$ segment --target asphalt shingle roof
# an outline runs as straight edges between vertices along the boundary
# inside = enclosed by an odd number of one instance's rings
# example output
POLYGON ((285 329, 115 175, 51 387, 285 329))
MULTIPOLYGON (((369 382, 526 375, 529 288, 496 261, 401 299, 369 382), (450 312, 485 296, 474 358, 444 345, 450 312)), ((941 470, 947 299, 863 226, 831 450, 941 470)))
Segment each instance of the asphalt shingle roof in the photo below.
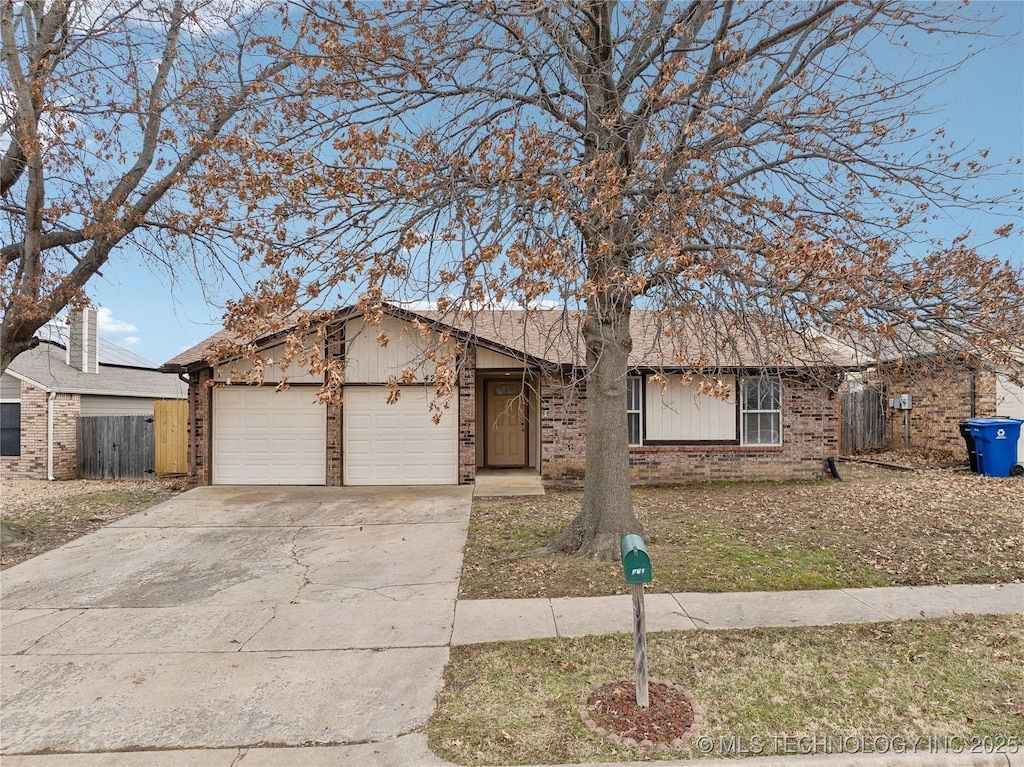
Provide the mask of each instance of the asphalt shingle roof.
MULTIPOLYGON (((631 315, 630 332, 634 343, 628 364, 638 368, 702 368, 707 369, 755 367, 814 367, 821 366, 856 367, 859 363, 846 349, 811 331, 801 333, 773 318, 708 315, 669 318, 658 311, 634 310, 631 315)), ((441 315, 435 311, 414 311, 396 308, 394 313, 409 318, 413 316, 449 327, 513 354, 525 355, 550 364, 578 366, 585 364, 585 349, 582 333, 583 312, 551 310, 491 310, 462 315, 441 315)), ((236 339, 226 331, 221 331, 165 363, 163 370, 184 370, 190 366, 203 363, 206 354, 217 342, 236 339)))
MULTIPOLYGON (((104 363, 104 345, 101 338, 99 373, 86 373, 68 366, 65 360, 65 350, 53 343, 44 341, 37 346, 22 353, 9 365, 7 372, 47 390, 68 393, 122 396, 149 397, 163 399, 178 399, 187 397, 187 386, 174 375, 162 373, 149 362, 125 350, 121 350, 132 358, 145 362, 147 367, 127 367, 104 363)), ((106 359, 119 359, 118 355, 108 355, 106 359)))

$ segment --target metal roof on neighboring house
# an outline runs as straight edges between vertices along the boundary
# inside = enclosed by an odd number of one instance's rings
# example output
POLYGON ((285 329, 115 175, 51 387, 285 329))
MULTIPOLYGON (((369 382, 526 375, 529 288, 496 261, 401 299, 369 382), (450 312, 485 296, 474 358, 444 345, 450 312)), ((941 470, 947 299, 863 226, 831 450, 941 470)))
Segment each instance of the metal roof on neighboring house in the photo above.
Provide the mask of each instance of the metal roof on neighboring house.
POLYGON ((20 353, 5 372, 50 392, 165 399, 184 399, 187 395, 187 386, 177 376, 160 372, 153 364, 134 354, 108 343, 104 344, 101 338, 99 373, 87 373, 66 365, 65 350, 53 342, 43 341, 36 347, 20 353), (108 359, 141 360, 147 366, 123 366, 116 363, 107 363, 108 359), (111 347, 124 354, 109 354, 111 347), (104 348, 109 351, 104 356, 104 348))
MULTIPOLYGON (((98 341, 99 345, 99 364, 104 365, 111 365, 156 370, 160 367, 157 364, 100 337, 98 341)), ((41 341, 50 342, 66 349, 68 341, 69 331, 68 326, 48 323, 36 332, 36 337, 41 341)))

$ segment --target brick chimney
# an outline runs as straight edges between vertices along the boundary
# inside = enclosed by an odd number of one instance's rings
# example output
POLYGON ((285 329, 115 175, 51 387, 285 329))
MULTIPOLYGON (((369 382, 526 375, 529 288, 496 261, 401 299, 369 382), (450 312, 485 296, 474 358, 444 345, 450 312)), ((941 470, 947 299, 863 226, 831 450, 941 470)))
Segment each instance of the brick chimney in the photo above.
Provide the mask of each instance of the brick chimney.
POLYGON ((68 341, 66 349, 66 362, 71 367, 86 373, 98 374, 99 356, 98 319, 97 311, 91 307, 69 313, 69 328, 68 341))

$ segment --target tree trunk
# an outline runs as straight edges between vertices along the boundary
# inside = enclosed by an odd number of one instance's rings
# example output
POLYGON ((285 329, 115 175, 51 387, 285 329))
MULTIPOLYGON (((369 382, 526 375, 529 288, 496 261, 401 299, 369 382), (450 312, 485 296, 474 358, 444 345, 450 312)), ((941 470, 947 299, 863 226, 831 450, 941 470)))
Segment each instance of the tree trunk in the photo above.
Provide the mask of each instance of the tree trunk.
POLYGON ((21 353, 38 345, 39 341, 35 337, 35 332, 46 322, 35 323, 15 316, 18 312, 9 305, 5 308, 8 310, 0 326, 0 374, 5 373, 10 363, 21 353))
POLYGON ((616 561, 620 558, 619 544, 621 537, 628 533, 645 534, 633 511, 630 491, 626 389, 628 358, 632 345, 629 327, 630 306, 608 300, 598 308, 589 307, 584 327, 588 364, 585 480, 582 510, 568 527, 546 550, 565 552, 597 560, 616 561))

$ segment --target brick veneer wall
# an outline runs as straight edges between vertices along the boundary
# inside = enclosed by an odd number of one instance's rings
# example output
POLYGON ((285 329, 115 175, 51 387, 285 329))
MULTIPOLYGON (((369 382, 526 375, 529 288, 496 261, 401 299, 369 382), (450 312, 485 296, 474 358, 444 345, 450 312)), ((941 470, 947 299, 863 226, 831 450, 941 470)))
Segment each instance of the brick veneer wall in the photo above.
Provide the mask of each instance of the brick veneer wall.
POLYGON ((189 449, 190 479, 197 485, 208 485, 212 484, 211 463, 211 453, 212 449, 210 419, 212 403, 212 394, 213 368, 206 368, 189 374, 189 449))
MULTIPOLYGON (((633 447, 630 451, 631 481, 636 484, 652 484, 697 479, 779 479, 824 476, 827 458, 838 454, 839 419, 837 399, 829 390, 812 381, 793 376, 783 378, 783 446, 763 447, 728 445, 678 445, 633 447)), ((573 485, 582 482, 585 472, 586 383, 567 381, 555 373, 542 376, 540 393, 541 462, 543 479, 553 484, 573 485)), ((212 370, 205 369, 191 376, 189 391, 190 409, 190 467, 195 483, 211 484, 209 419, 212 396, 212 370)), ((471 350, 459 372, 459 482, 465 484, 475 481, 476 461, 476 378, 475 355, 471 350)), ((339 485, 343 482, 342 404, 328 406, 327 485, 339 485)))
POLYGON ((77 423, 81 413, 81 397, 77 394, 57 394, 53 404, 54 414, 53 443, 54 456, 53 463, 53 478, 59 480, 77 479, 77 423))
MULTIPOLYGON (((344 459, 343 428, 344 402, 332 402, 327 403, 326 468, 326 485, 332 487, 343 486, 343 473, 344 459)), ((327 359, 344 360, 344 333, 345 327, 344 322, 330 328, 327 336, 325 355, 327 359)))
POLYGON ((476 388, 476 346, 471 346, 466 350, 464 360, 459 371, 458 384, 458 405, 459 409, 458 418, 459 462, 458 475, 460 484, 471 484, 475 482, 477 457, 476 446, 477 393, 476 388))
MULTIPOLYGON (((839 411, 835 394, 813 380, 790 376, 783 378, 783 445, 771 447, 732 445, 670 445, 630 447, 630 479, 633 484, 655 484, 692 480, 821 478, 827 470, 827 458, 839 454, 839 411)), ((586 395, 583 383, 570 386, 559 380, 547 377, 542 385, 541 411, 543 479, 551 484, 574 485, 582 482, 585 472, 586 395)))
MULTIPOLYGON (((0 461, 0 467, 4 476, 31 479, 48 479, 48 450, 47 446, 48 416, 48 392, 21 381, 20 395, 21 405, 21 455, 4 457, 0 461)), ((73 479, 77 477, 77 420, 81 413, 81 397, 76 394, 57 394, 53 402, 53 478, 59 480, 73 479)))
POLYGON ((571 484, 582 481, 585 471, 586 389, 585 382, 571 382, 560 376, 545 373, 541 378, 540 391, 541 467, 542 479, 558 483, 571 484))
MULTIPOLYGON (((925 450, 937 456, 943 455, 955 460, 968 460, 966 444, 959 431, 958 421, 972 417, 971 402, 973 377, 974 417, 992 417, 996 415, 996 383, 994 374, 983 370, 973 370, 962 363, 941 367, 933 362, 923 362, 907 363, 897 369, 886 370, 881 377, 886 387, 887 398, 894 398, 906 393, 912 394, 912 407, 909 413, 910 448, 925 450)), ((886 440, 888 448, 901 450, 905 445, 904 411, 886 408, 886 440)))

